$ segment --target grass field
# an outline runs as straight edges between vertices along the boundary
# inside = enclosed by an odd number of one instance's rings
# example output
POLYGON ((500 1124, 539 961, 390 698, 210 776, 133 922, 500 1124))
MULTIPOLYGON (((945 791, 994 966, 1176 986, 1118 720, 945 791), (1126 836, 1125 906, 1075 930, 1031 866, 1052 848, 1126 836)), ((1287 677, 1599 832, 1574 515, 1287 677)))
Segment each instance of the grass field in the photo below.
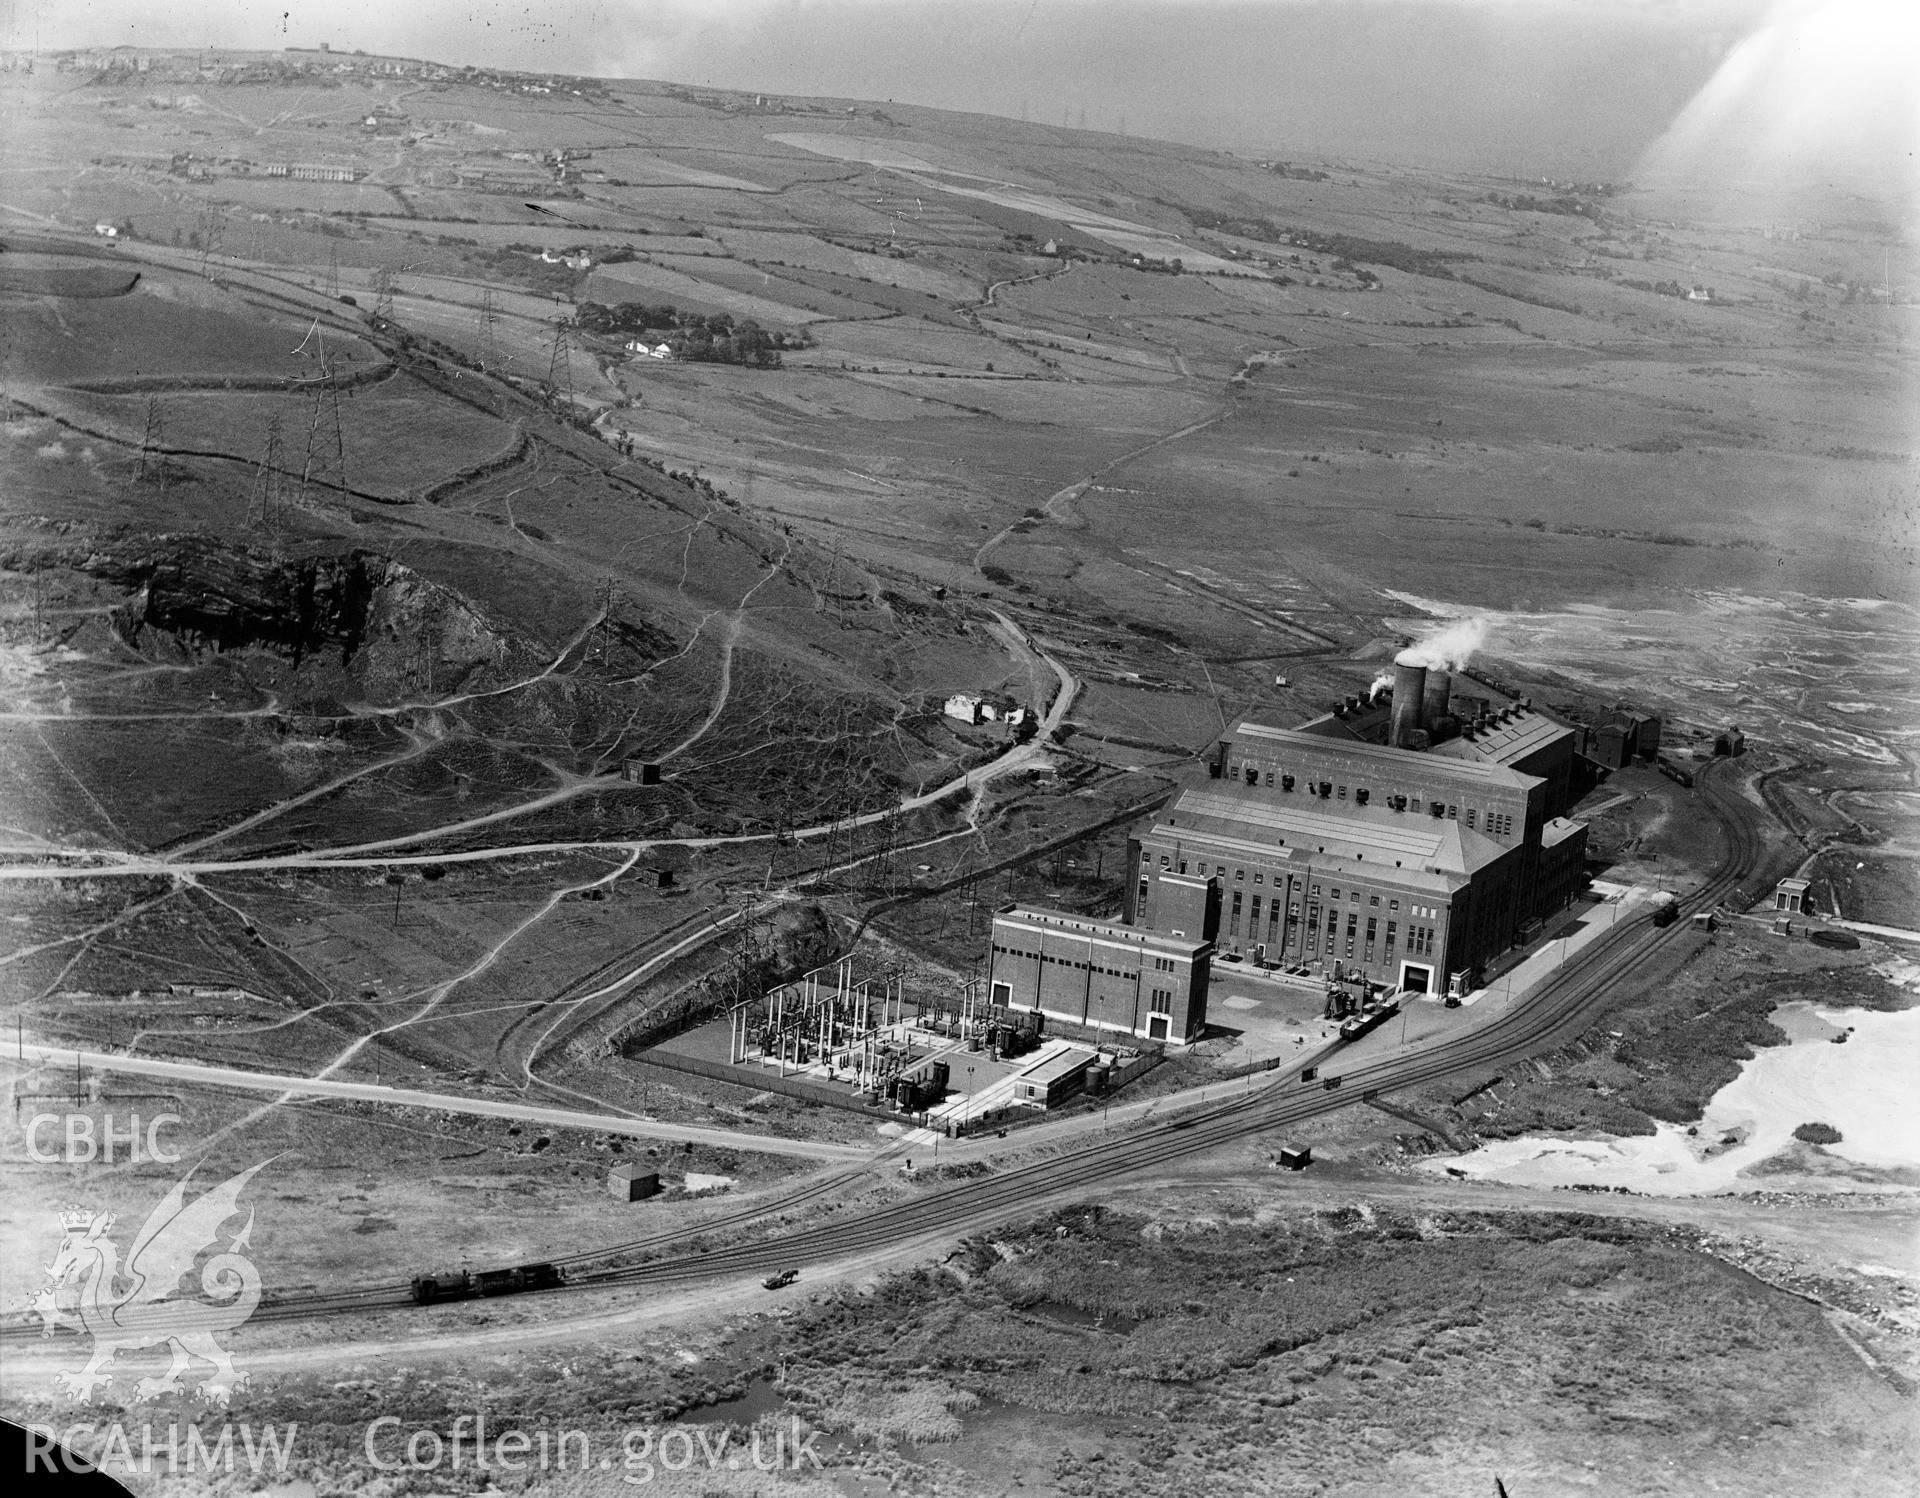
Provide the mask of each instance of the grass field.
MULTIPOLYGON (((867 1121, 670 1085, 618 1049, 630 1023, 678 1000, 728 948, 699 942, 600 1013, 553 1012, 747 901, 777 901, 842 938, 873 914, 859 954, 951 992, 983 957, 982 906, 1004 896, 1109 911, 1125 828, 1075 836, 1196 772, 1192 755, 1242 712, 1290 722, 1366 685, 1399 640, 1463 611, 1487 616, 1486 665, 1550 704, 1656 706, 1681 754, 1741 722, 1775 804, 1822 854, 1814 875, 1851 915, 1906 924, 1917 669, 1913 308, 1874 289, 1914 284, 1914 249, 1873 205, 1730 220, 1624 190, 1575 219, 1500 206, 1495 178, 1338 164, 1305 181, 1220 153, 1012 121, 634 84, 533 96, 467 79, 141 88, 46 70, 0 74, 12 156, 0 268, 65 253, 140 281, 111 300, 0 289, 9 511, 0 522, 0 798, 15 858, 180 854, 227 867, 189 876, 7 881, 3 961, 23 1034, 510 1092, 536 1078, 630 1111, 864 1139, 867 1121), (1046 764, 877 830, 843 826, 982 762, 999 745, 938 715, 946 692, 1005 689, 1038 708, 1054 681, 1000 637, 997 608, 1080 684, 1046 764), (566 326, 581 298, 671 303, 809 335, 778 369, 633 361, 566 326), (284 470, 303 466, 307 403, 274 387, 312 374, 315 331, 361 384, 340 402, 348 485, 263 505, 254 468, 277 410, 284 470), (459 186, 458 170, 551 152, 536 193, 459 186), (269 178, 207 163, 351 162, 353 185, 269 178), (576 273, 511 245, 639 255, 576 273), (1170 274, 1128 263, 1135 249, 1223 272, 1170 274)), ((1891 1397, 1801 1303, 1729 1274, 1653 1231, 1558 1218, 1296 1213, 1261 1193, 1149 1214, 1052 1219, 869 1295, 825 1301, 733 1348, 597 1350, 585 1381, 616 1412, 672 1413, 779 1367, 798 1406, 847 1433, 846 1461, 915 1490, 1370 1492, 1653 1490, 1897 1491, 1912 1462, 1891 1397)), ((630 1226, 600 1195, 610 1142, 528 1138, 307 1105, 271 1109, 228 1147, 296 1150, 272 1249, 294 1279, 397 1273, 423 1257, 542 1254, 630 1226)), ((1871 964, 1734 928, 1693 943, 1566 1049, 1464 1101, 1470 1080, 1408 1100, 1460 1134, 1640 1129, 1693 1116, 1796 998, 1885 998, 1871 964)), ((1698 797, 1637 770, 1603 788, 1592 848, 1623 880, 1685 885, 1721 851, 1698 797)), ((556 1370, 525 1353, 500 1365, 500 1408, 553 1408, 556 1370)), ((17 1170, 9 1253, 69 1181, 17 1170)), ((349 1408, 334 1377, 266 1388, 255 1410, 349 1408)), ((1357 1172, 1405 1121, 1313 1133, 1357 1172)), ((420 1378, 421 1412, 466 1408, 463 1373, 420 1378)), ((205 1138, 249 1108, 184 1099, 205 1138)))

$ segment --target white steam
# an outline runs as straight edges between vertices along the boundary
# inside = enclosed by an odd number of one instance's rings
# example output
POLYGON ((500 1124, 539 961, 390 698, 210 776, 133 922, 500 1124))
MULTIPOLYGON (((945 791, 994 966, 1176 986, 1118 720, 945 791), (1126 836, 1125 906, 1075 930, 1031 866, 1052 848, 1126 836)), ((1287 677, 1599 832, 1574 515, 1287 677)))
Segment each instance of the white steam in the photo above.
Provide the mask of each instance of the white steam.
POLYGON ((1483 616, 1451 621, 1438 630, 1404 649, 1396 657, 1397 664, 1437 669, 1459 670, 1465 667, 1474 653, 1483 646, 1489 623, 1483 616))
POLYGON ((1393 678, 1391 673, 1383 673, 1375 678, 1368 689, 1366 696, 1369 702, 1378 698, 1381 693, 1391 688, 1393 684, 1393 678))

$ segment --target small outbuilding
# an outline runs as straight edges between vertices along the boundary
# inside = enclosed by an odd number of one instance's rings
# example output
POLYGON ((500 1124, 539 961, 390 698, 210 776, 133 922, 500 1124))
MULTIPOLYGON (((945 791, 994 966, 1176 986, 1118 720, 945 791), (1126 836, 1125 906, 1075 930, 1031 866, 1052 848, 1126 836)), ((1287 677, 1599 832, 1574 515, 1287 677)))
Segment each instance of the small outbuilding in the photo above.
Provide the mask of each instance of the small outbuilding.
POLYGON ((1788 877, 1780 880, 1776 888, 1774 911, 1788 914, 1809 914, 1809 899, 1810 881, 1803 878, 1788 877))
POLYGON ((979 697, 967 694, 956 694, 945 700, 943 711, 946 716, 971 725, 980 723, 983 719, 983 703, 979 697))
POLYGON ((1292 1170, 1301 1170, 1311 1164, 1311 1146, 1289 1146, 1281 1149, 1277 1160, 1281 1167, 1292 1170))
POLYGON ((659 1174, 634 1163, 622 1163, 612 1167, 608 1174, 608 1185, 610 1193, 616 1200, 629 1203, 648 1199, 658 1194, 661 1188, 659 1174))
POLYGON ((1085 1084, 1088 1072, 1096 1060, 1096 1052, 1076 1047, 1069 1047, 1035 1064, 1015 1077, 1012 1092, 1017 1102, 1049 1108, 1080 1090, 1085 1084))

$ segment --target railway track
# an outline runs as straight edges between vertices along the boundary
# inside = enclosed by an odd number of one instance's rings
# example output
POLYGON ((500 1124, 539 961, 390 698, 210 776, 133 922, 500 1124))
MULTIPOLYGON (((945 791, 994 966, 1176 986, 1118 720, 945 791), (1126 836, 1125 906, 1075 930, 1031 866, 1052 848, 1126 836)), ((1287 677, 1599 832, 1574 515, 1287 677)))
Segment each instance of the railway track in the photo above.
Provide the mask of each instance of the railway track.
MULTIPOLYGON (((1382 1093, 1421 1085, 1549 1048, 1586 1028, 1596 1005, 1614 986, 1655 964, 1692 930, 1688 920, 1658 929, 1647 915, 1620 924, 1586 948, 1576 964, 1553 976, 1527 1003, 1464 1035, 1406 1056, 1387 1057, 1343 1072, 1338 1089, 1303 1083, 1291 1072, 1239 1096, 1185 1111, 1172 1121, 1133 1131, 1003 1173, 914 1195, 839 1222, 819 1223, 777 1236, 705 1249, 699 1242, 828 1201, 867 1175, 866 1166, 821 1177, 783 1196, 684 1227, 551 1261, 566 1273, 566 1287, 673 1284, 758 1274, 976 1231, 1033 1209, 1040 1200, 1073 1197, 1261 1133, 1284 1129, 1382 1093)), ((1717 761, 1699 782, 1725 828, 1728 847, 1709 880, 1679 903, 1684 916, 1719 905, 1758 866, 1762 852, 1758 809, 1725 784, 1717 761)), ((251 1319, 258 1322, 319 1318, 412 1307, 410 1283, 392 1281, 351 1290, 298 1294, 264 1302, 251 1319)), ((0 1328, 0 1343, 20 1337, 25 1327, 0 1328)))

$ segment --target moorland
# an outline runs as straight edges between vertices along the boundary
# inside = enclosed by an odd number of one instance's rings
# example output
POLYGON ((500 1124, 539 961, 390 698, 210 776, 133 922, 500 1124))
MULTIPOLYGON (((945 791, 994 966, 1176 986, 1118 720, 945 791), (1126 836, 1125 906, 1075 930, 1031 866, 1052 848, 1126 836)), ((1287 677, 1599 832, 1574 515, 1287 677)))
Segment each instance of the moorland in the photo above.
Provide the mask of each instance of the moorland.
MULTIPOLYGON (((1334 160, 1300 166, 1172 143, 911 107, 456 68, 396 57, 198 52, 51 57, 1 74, 0 733, 8 1017, 37 1042, 598 1110, 826 1143, 875 1139, 870 1121, 649 1069, 632 1036, 842 954, 930 999, 977 979, 985 907, 1012 895, 1111 910, 1130 816, 1165 799, 1234 716, 1295 720, 1368 683, 1397 644, 1443 617, 1485 618, 1487 670, 1568 709, 1651 706, 1681 759, 1740 723, 1780 869, 1804 866, 1822 911, 1909 925, 1916 796, 1914 253, 1897 205, 1839 194, 1727 201, 1334 160), (945 716, 954 692, 1029 709, 1025 731, 945 716)), ((1850 1458, 1797 1490, 1868 1480, 1887 1383, 1804 1307, 1645 1231, 1523 1219, 1234 1226, 1187 1303, 1152 1304, 1114 1376, 1097 1253, 1172 1254, 1145 1222, 1047 1219, 940 1278, 888 1282, 726 1354, 742 1383, 789 1358, 783 1396, 839 1429, 894 1439, 986 1408, 990 1433, 1111 1416, 1111 1458, 1066 1442, 1050 1481, 1079 1493, 1228 1478, 1273 1491, 1303 1441, 1388 1484, 1517 1453, 1555 1483, 1582 1461, 1681 1465, 1705 1488, 1797 1437, 1850 1458), (1560 1356, 1584 1363, 1492 1431, 1473 1391, 1560 1356), (1298 1264, 1316 1330, 1288 1346, 1274 1254, 1298 1264), (1374 1448, 1382 1400, 1419 1428, 1400 1466, 1374 1448), (1509 1305, 1441 1287, 1511 1276, 1526 1292, 1509 1305), (1021 1354, 1017 1366, 953 1339, 966 1325, 1021 1354), (1254 1408, 1274 1445, 1230 1441, 1226 1427, 1254 1408), (1648 1368, 1677 1345, 1700 1366, 1648 1368)), ((277 1272, 287 1284, 404 1276, 429 1256, 518 1257, 611 1236, 599 1173, 632 1143, 590 1131, 472 1128, 414 1109, 185 1089, 167 1094, 210 1160, 285 1157, 277 1272)), ((1884 946, 1845 961, 1773 958, 1747 935, 1699 944, 1529 1080, 1409 1098, 1423 1149, 1550 1127, 1639 1132, 1696 1114, 1792 1001, 1910 1003, 1884 946)), ((1699 804, 1648 768, 1594 796, 1595 873, 1682 886, 1718 854, 1699 804)), ((165 1171, 27 1167, 9 1147, 6 1262, 35 1263, 50 1211, 83 1181, 133 1212, 165 1171)), ((133 1073, 19 1067, 16 1097, 71 1086, 76 1109, 147 1094, 133 1073)), ((774 1192, 793 1161, 705 1147, 669 1167, 774 1192)), ((648 1411, 695 1403, 693 1374, 664 1364, 648 1411)), ((1207 1080, 1231 1055, 1170 1059, 1155 1086, 1207 1080)), ((1392 1163, 1367 1145, 1346 1184, 1362 1200, 1392 1163)), ((867 1450, 881 1477, 931 1481, 867 1450)), ((1356 1106, 1325 1137, 1378 1125, 1356 1106)))

